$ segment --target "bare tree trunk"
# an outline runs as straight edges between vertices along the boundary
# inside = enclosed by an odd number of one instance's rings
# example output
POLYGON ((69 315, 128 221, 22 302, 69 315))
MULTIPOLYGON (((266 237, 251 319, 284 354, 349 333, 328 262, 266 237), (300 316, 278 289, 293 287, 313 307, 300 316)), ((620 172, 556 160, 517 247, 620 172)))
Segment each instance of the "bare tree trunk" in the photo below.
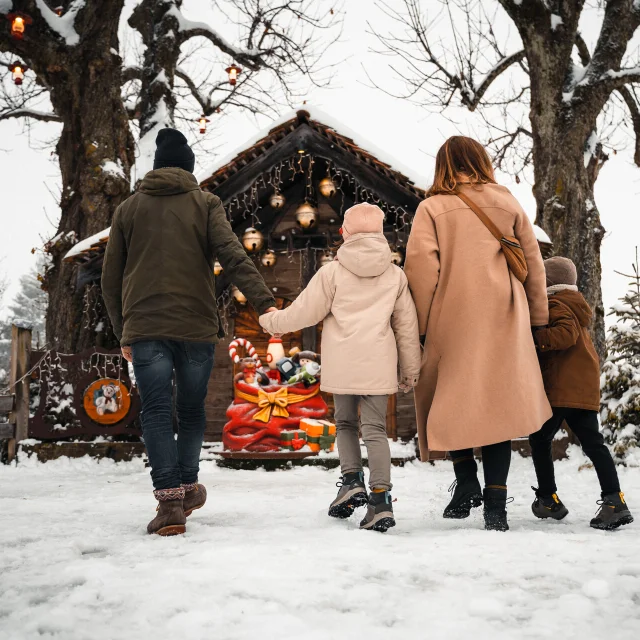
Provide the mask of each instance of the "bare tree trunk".
MULTIPOLYGON (((530 114, 533 145, 532 150, 535 182, 533 191, 537 204, 536 223, 546 230, 553 240, 556 254, 568 257, 577 265, 578 285, 594 312, 594 322, 591 329, 597 351, 602 360, 606 354, 604 311, 602 299, 600 250, 604 232, 594 197, 594 185, 600 168, 607 158, 599 144, 594 144, 590 151, 590 137, 595 134, 597 118, 603 105, 594 99, 590 104, 580 104, 564 94, 568 80, 566 70, 573 47, 573 40, 536 24, 536 17, 531 17, 527 29, 520 29, 528 62, 531 87, 531 109, 530 114)), ((567 30, 572 33, 579 16, 578 12, 565 16, 567 30)))
MULTIPOLYGON (((596 348, 602 359, 606 353, 604 310, 601 288, 601 271, 600 252, 604 231, 594 199, 593 184, 582 161, 582 155, 575 153, 557 154, 544 164, 544 171, 536 171, 537 178, 534 190, 537 201, 537 223, 545 229, 553 239, 556 254, 568 257, 575 262, 578 273, 578 285, 594 312, 594 322, 592 326, 592 334, 596 348)), ((593 159, 590 166, 599 160, 593 159)), ((537 150, 534 146, 534 159, 537 150)), ((561 148, 563 144, 555 142, 561 148)))
POLYGON ((175 73, 180 53, 179 28, 178 19, 170 12, 172 8, 180 9, 183 0, 144 0, 136 7, 128 23, 140 33, 145 46, 141 82, 141 90, 139 102, 139 110, 140 138, 142 139, 159 126, 174 126, 174 114, 176 99, 173 90, 175 73))
MULTIPOLYGON (((56 147, 62 176, 61 216, 56 241, 47 246, 52 260, 44 284, 49 294, 46 332, 51 346, 67 352, 75 352, 97 343, 96 327, 83 322, 84 290, 76 287, 76 268, 62 260, 73 240, 85 238, 100 231, 109 225, 116 207, 130 192, 130 171, 134 158, 132 137, 129 131, 128 118, 120 95, 121 79, 121 60, 118 54, 118 24, 124 0, 115 0, 105 3, 100 0, 88 0, 76 20, 76 30, 82 35, 77 45, 64 48, 47 61, 45 56, 37 70, 50 86, 50 96, 53 107, 64 123, 61 137, 56 147)), ((102 327, 111 326, 106 321, 102 327)))

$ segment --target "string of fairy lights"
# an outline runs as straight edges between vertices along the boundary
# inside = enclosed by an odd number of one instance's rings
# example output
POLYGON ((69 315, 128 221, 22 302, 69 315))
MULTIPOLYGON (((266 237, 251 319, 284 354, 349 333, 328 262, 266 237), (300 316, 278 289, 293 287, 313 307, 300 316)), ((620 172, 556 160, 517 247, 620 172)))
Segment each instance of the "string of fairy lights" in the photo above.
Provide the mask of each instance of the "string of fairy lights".
MULTIPOLYGON (((311 215, 317 215, 315 189, 313 185, 313 169, 316 159, 312 154, 305 154, 281 160, 255 180, 248 189, 232 198, 227 206, 227 215, 231 221, 237 221, 239 215, 242 220, 250 220, 252 228, 261 225, 258 213, 262 207, 259 195, 261 191, 271 191, 269 203, 274 210, 282 209, 286 203, 286 199, 282 192, 287 185, 293 183, 297 175, 301 174, 305 176, 305 200, 296 210, 297 217, 301 218, 303 213, 309 220, 306 228, 303 220, 297 220, 303 229, 311 229, 318 220, 311 215), (285 185, 283 172, 290 176, 285 185)), ((324 197, 331 198, 337 195, 341 196, 338 214, 342 219, 345 209, 345 188, 354 193, 353 203, 369 202, 380 207, 385 214, 385 220, 393 219, 393 228, 396 234, 410 230, 412 214, 402 207, 390 204, 383 200, 368 188, 363 186, 352 174, 339 168, 330 160, 322 158, 327 164, 327 173, 318 184, 318 190, 324 197)))
MULTIPOLYGON (((262 226, 259 214, 263 207, 260 194, 269 193, 269 206, 274 212, 283 209, 287 201, 283 191, 300 176, 304 176, 304 201, 296 207, 295 218, 300 234, 295 237, 300 242, 318 227, 318 200, 313 179, 316 156, 301 151, 297 156, 281 160, 257 178, 245 191, 234 196, 226 207, 228 219, 237 226, 239 220, 245 221, 250 225, 240 237, 246 252, 257 257, 264 268, 274 268, 280 259, 294 260, 296 255, 300 254, 301 280, 304 273, 309 273, 309 260, 313 260, 318 269, 334 259, 334 252, 331 246, 331 236, 327 234, 326 247, 313 247, 308 240, 302 248, 294 247, 292 235, 281 235, 280 242, 288 241, 285 249, 273 249, 271 238, 258 229, 262 226)), ((334 206, 339 196, 337 214, 341 220, 344 216, 346 203, 346 192, 353 193, 353 203, 368 202, 377 205, 384 211, 386 221, 391 221, 394 234, 392 253, 392 262, 400 266, 405 258, 399 250, 402 244, 400 234, 408 234, 411 226, 412 216, 406 209, 386 202, 362 184, 350 173, 337 167, 330 159, 322 158, 326 165, 326 172, 317 185, 317 191, 324 198, 331 199, 334 206)), ((217 300, 223 316, 223 326, 226 334, 228 327, 227 317, 238 311, 237 307, 246 305, 247 301, 243 293, 234 286, 229 286, 217 300)), ((213 271, 217 277, 222 273, 222 265, 216 261, 213 271)), ((296 229, 291 229, 288 234, 296 234, 296 229)))

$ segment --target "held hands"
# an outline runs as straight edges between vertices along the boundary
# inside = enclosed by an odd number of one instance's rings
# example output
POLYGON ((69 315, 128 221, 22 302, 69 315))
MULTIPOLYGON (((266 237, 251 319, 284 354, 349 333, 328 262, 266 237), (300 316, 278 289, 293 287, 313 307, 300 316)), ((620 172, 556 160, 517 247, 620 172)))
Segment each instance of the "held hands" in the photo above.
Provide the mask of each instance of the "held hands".
MULTIPOLYGON (((276 312, 279 310, 275 307, 270 307, 265 311, 265 315, 271 313, 276 312)), ((277 338, 281 338, 283 334, 276 334, 278 333, 272 335, 277 338)), ((269 334, 270 332, 263 328, 263 332, 269 334)))
POLYGON ((416 377, 414 378, 402 378, 398 385, 399 390, 403 393, 408 393, 414 389, 418 382, 418 378, 416 377))
POLYGON ((130 363, 132 363, 132 350, 130 346, 124 346, 126 347, 121 347, 122 356, 130 363))

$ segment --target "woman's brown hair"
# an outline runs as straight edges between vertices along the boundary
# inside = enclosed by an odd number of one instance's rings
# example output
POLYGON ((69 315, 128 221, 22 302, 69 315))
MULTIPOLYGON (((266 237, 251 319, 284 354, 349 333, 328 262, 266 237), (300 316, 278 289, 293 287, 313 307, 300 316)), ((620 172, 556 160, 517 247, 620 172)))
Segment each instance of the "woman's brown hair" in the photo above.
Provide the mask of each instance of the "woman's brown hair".
POLYGON ((433 185, 427 190, 427 197, 439 194, 452 194, 456 192, 460 184, 467 183, 474 185, 492 183, 496 183, 493 167, 489 156, 483 146, 474 139, 463 136, 452 136, 442 145, 437 154, 433 185))

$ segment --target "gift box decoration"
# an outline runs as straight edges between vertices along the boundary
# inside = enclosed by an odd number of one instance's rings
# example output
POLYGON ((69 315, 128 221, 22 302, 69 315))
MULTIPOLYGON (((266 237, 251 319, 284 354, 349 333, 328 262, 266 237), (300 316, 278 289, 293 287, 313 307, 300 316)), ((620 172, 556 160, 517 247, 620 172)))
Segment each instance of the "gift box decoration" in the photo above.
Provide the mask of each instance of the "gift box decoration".
POLYGON ((292 430, 283 430, 280 435, 280 445, 282 449, 290 451, 295 451, 299 450, 307 444, 307 433, 301 429, 294 429, 292 430))
POLYGON ((304 418, 300 422, 301 429, 305 431, 307 436, 307 443, 312 451, 317 452, 322 450, 330 452, 334 450, 336 437, 336 425, 326 420, 320 420, 304 418))

